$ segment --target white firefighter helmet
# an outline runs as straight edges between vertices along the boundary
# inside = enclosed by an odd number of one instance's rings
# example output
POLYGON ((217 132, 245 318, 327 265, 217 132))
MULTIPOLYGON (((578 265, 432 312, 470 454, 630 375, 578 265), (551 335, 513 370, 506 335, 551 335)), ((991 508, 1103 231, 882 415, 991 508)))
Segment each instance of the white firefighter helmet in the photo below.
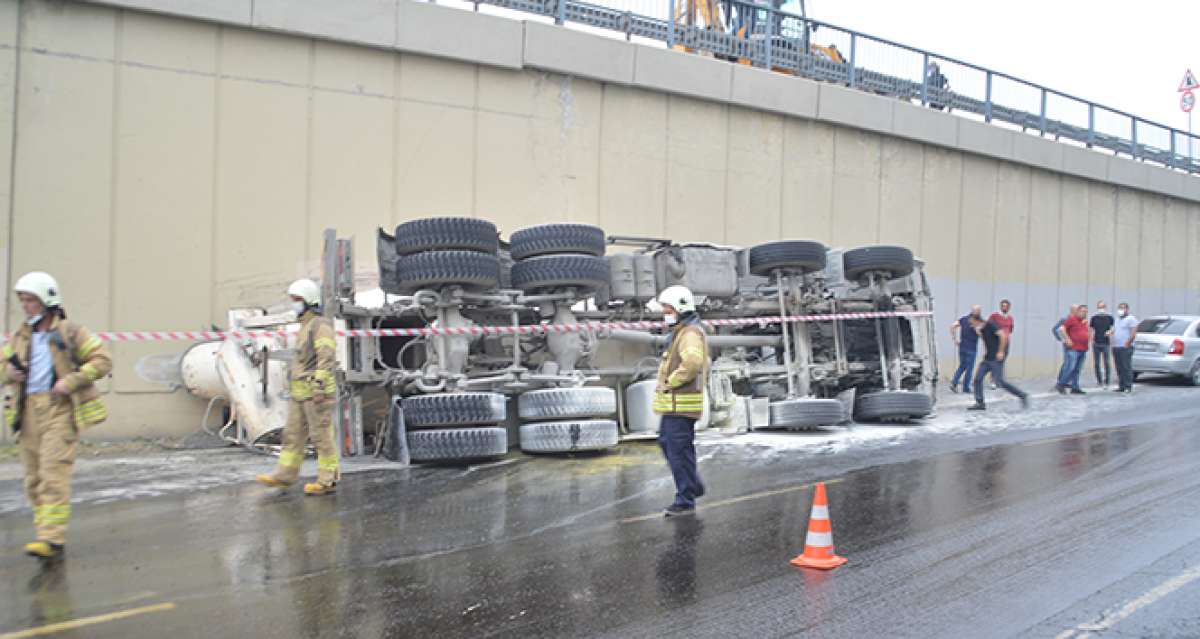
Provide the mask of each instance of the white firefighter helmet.
POLYGON ((320 304, 321 299, 321 290, 319 285, 311 279, 300 279, 293 282, 288 288, 287 295, 301 298, 308 305, 312 306, 320 304))
POLYGON ((56 280, 46 272, 30 272, 19 278, 14 287, 14 292, 30 294, 36 297, 47 307, 59 307, 62 303, 62 297, 56 280))
POLYGON ((694 297, 692 293, 687 287, 676 285, 664 289, 658 296, 657 301, 661 304, 666 304, 671 306, 680 314, 696 311, 696 307, 694 297))

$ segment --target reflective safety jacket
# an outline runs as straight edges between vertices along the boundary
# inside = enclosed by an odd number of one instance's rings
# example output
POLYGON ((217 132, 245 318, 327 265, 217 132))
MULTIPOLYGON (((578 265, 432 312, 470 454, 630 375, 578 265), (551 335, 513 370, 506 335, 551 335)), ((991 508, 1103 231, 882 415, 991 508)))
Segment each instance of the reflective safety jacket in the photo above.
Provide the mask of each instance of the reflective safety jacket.
POLYGON ((290 392, 292 399, 299 401, 307 401, 312 399, 315 393, 321 393, 330 398, 336 396, 336 384, 334 374, 336 363, 336 348, 335 333, 331 322, 309 309, 300 317, 301 327, 296 339, 296 351, 290 367, 290 392))
MULTIPOLYGON (((64 379, 70 391, 75 427, 82 430, 107 420, 107 410, 94 383, 109 374, 112 368, 112 359, 108 349, 100 339, 83 326, 68 320, 55 317, 50 324, 48 345, 50 349, 55 381, 64 379)), ((6 344, 0 348, 0 382, 10 387, 5 407, 5 421, 11 429, 19 430, 26 384, 8 379, 8 360, 15 354, 25 370, 29 370, 33 328, 24 323, 6 344)))
POLYGON ((659 366, 653 409, 655 413, 663 415, 678 415, 696 419, 700 419, 704 406, 703 392, 708 376, 709 360, 705 332, 697 317, 693 316, 673 328, 671 340, 659 366))

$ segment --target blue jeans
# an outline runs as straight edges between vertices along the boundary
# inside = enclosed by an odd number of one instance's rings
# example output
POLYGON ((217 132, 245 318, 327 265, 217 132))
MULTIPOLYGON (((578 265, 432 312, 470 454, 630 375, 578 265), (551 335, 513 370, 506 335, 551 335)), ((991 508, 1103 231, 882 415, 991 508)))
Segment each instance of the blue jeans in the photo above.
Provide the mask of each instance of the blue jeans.
POLYGON ((952 385, 958 385, 961 378, 963 385, 963 393, 971 393, 971 385, 974 374, 976 355, 976 351, 959 350, 959 366, 952 379, 952 385))
POLYGON ((663 415, 661 421, 658 442, 669 465, 676 488, 676 495, 673 505, 688 508, 695 508, 695 499, 705 494, 705 488, 698 473, 696 454, 694 444, 694 419, 675 415, 663 415))
POLYGON ((1064 354, 1064 362, 1058 378, 1058 384, 1061 386, 1069 386, 1074 390, 1080 390, 1079 379, 1087 354, 1087 351, 1078 351, 1071 349, 1065 349, 1064 354))

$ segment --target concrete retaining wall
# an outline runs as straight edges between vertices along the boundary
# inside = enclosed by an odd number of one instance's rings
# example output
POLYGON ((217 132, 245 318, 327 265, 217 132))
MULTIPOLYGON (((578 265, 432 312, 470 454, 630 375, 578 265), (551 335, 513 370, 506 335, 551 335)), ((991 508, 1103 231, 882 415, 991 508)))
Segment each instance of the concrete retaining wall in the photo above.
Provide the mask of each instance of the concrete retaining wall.
MULTIPOLYGON (((149 0, 94 3, 10 0, 0 4, 0 247, 7 253, 5 280, 39 267, 59 275, 72 315, 96 329, 165 329, 223 325, 226 307, 274 303, 292 277, 318 274, 321 230, 331 226, 356 237, 360 270, 372 271, 374 228, 429 215, 469 215, 493 219, 505 234, 533 223, 570 220, 597 223, 613 234, 660 236, 743 245, 786 237, 811 238, 842 246, 893 242, 910 246, 927 260, 937 295, 939 332, 949 353, 946 325, 969 305, 1011 298, 1018 321, 1012 374, 1029 376, 1050 372, 1057 357, 1049 326, 1071 301, 1127 299, 1139 314, 1200 310, 1200 180, 856 91, 537 24, 404 1, 360 0, 338 2, 149 0)), ((183 345, 120 345, 109 390, 114 422, 94 434, 100 438, 194 431, 203 407, 198 401, 138 378, 132 367, 143 355, 183 350, 183 345)), ((7 326, 18 320, 5 295, 7 326)))

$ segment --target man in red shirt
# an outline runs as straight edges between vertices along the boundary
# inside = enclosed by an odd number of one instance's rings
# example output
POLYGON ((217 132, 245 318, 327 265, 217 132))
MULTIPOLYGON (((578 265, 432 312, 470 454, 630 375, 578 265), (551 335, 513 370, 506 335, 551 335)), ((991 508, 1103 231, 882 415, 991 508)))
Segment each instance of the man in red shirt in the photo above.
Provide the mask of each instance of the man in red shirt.
POLYGON ((1080 388, 1079 378, 1089 348, 1090 330, 1087 320, 1088 307, 1080 304, 1076 309, 1074 314, 1067 318, 1059 329, 1065 349, 1065 360, 1055 389, 1061 394, 1066 394, 1066 390, 1069 385, 1072 394, 1081 395, 1086 393, 1080 388))

